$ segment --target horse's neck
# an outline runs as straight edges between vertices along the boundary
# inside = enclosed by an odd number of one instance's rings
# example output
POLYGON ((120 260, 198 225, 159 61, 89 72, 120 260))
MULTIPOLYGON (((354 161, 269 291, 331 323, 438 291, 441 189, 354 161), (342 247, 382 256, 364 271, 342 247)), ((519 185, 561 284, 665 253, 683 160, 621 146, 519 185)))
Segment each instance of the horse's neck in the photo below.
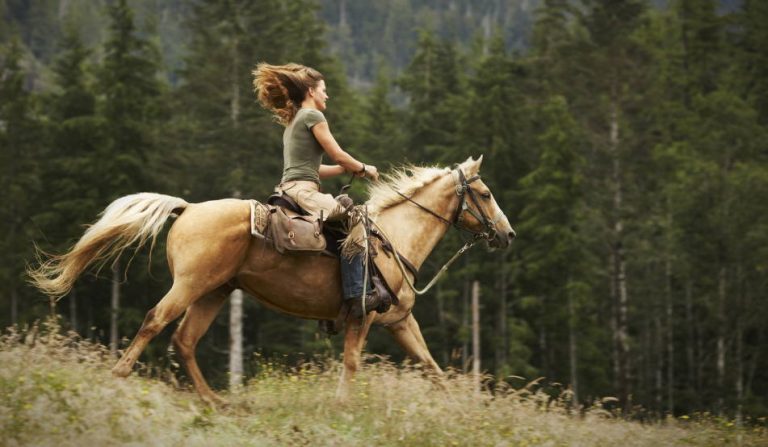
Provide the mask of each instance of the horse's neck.
MULTIPOLYGON (((437 244, 445 235, 450 226, 446 223, 439 220, 434 216, 410 202, 405 201, 384 211, 378 216, 377 223, 384 231, 396 249, 417 268, 421 266, 437 244)), ((453 211, 457 205, 454 194, 450 178, 442 178, 418 191, 412 198, 417 203, 441 216, 447 220, 451 220, 453 211)))

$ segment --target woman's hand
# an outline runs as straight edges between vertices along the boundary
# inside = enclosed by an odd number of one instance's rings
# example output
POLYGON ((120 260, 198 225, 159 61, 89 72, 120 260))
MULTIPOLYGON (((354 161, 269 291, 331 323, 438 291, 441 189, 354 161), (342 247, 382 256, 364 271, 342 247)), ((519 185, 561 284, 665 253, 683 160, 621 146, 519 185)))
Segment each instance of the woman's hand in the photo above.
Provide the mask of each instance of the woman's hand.
POLYGON ((376 167, 372 165, 365 165, 365 170, 362 176, 366 176, 370 178, 374 181, 378 181, 379 175, 378 171, 376 167))

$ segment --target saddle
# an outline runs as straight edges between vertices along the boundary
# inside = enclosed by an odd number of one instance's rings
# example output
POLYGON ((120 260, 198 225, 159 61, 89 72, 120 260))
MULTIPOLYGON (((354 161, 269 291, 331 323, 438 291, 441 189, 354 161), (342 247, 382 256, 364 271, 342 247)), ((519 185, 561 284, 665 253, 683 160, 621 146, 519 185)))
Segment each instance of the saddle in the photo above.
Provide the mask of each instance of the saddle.
POLYGON ((292 199, 286 195, 275 193, 267 199, 269 214, 266 237, 272 241, 276 250, 282 254, 288 253, 303 254, 318 254, 326 251, 327 243, 323 233, 323 215, 317 218, 310 215, 304 210, 292 199))
MULTIPOLYGON (((323 218, 315 218, 305 211, 289 196, 276 192, 268 198, 265 205, 251 199, 251 232, 253 236, 262 238, 272 242, 276 251, 282 254, 320 254, 339 258, 341 254, 341 242, 347 235, 342 223, 337 226, 332 222, 323 222, 323 218)), ((377 253, 373 246, 368 255, 369 275, 368 282, 379 295, 394 305, 399 303, 397 296, 387 283, 373 260, 377 253)), ((338 333, 341 317, 334 321, 321 321, 320 325, 331 335, 338 333)), ((383 249, 388 252, 394 249, 375 230, 368 233, 381 240, 383 249)), ((345 302, 340 313, 340 317, 348 311, 348 306, 345 302)))
POLYGON ((251 235, 269 241, 280 254, 295 254, 314 255, 323 254, 338 257, 338 251, 334 249, 333 244, 328 245, 327 240, 333 241, 342 238, 343 234, 339 235, 337 230, 329 226, 324 225, 322 215, 318 218, 312 216, 304 210, 290 197, 276 193, 268 198, 267 202, 263 204, 255 200, 250 200, 251 212, 251 235))

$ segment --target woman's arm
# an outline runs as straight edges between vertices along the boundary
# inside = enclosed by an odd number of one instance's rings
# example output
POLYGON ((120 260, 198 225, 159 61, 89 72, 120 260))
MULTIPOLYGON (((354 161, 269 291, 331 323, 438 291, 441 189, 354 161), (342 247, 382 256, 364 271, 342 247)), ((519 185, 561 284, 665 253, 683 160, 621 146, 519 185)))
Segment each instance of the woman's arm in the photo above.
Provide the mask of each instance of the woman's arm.
MULTIPOLYGON (((331 133, 327 122, 323 121, 315 125, 311 128, 313 134, 324 150, 334 162, 347 172, 354 173, 360 173, 365 169, 365 174, 370 175, 375 181, 378 177, 378 173, 375 166, 367 166, 350 155, 341 148, 331 133)), ((321 179, 323 175, 321 166, 321 179)))
POLYGON ((322 164, 319 168, 319 175, 321 179, 332 177, 344 174, 346 171, 342 166, 338 165, 328 165, 322 164))

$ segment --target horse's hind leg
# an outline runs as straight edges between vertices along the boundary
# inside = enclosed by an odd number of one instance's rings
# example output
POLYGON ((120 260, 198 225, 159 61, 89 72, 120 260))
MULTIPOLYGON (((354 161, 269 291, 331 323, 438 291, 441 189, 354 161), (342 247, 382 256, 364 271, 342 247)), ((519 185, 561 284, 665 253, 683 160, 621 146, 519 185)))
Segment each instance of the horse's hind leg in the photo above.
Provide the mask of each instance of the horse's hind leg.
POLYGON ((203 400, 210 404, 219 404, 224 403, 209 387, 196 362, 195 351, 198 341, 205 334, 228 297, 233 288, 229 286, 224 286, 206 295, 191 305, 187 310, 185 315, 173 336, 173 341, 187 372, 191 379, 196 390, 203 400))
POLYGON ((438 374, 442 374, 442 370, 436 362, 429 351, 422 335, 418 324, 411 313, 405 319, 388 327, 390 331, 400 345, 412 359, 424 365, 438 374))
POLYGON ((204 291, 195 291, 181 283, 175 282, 171 289, 154 308, 147 313, 144 321, 138 333, 112 371, 113 375, 120 377, 126 377, 131 373, 133 366, 149 342, 153 338, 169 323, 179 317, 190 304, 197 300, 204 291))

